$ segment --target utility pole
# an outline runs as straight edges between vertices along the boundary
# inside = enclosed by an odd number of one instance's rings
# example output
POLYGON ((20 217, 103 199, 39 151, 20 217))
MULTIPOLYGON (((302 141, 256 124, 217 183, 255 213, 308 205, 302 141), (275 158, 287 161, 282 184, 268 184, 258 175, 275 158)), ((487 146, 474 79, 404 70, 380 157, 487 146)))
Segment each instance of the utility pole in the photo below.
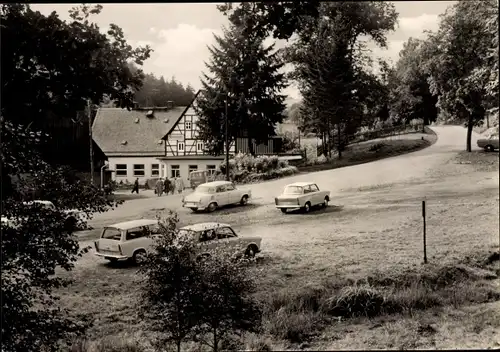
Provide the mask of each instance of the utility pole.
POLYGON ((228 125, 228 93, 226 89, 225 102, 225 133, 226 153, 226 181, 230 181, 229 159, 229 151, 230 153, 229 141, 228 130, 229 132, 228 125))
POLYGON ((90 173, 91 173, 90 177, 90 181, 93 186, 94 183, 94 166, 93 149, 93 145, 92 124, 92 113, 91 108, 90 101, 91 100, 87 99, 87 113, 88 117, 89 135, 89 143, 90 163, 90 173))

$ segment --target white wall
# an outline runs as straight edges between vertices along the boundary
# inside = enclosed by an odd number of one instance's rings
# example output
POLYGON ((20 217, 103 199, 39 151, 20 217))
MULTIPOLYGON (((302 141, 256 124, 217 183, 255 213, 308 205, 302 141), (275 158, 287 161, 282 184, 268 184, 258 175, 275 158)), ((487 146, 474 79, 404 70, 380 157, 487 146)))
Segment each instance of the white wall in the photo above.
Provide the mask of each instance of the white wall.
POLYGON ((137 177, 139 180, 140 184, 142 184, 148 179, 159 177, 161 176, 161 169, 159 170, 160 175, 152 176, 152 165, 157 164, 161 168, 162 165, 161 161, 156 158, 158 157, 108 157, 109 165, 109 170, 117 170, 112 173, 112 179, 118 182, 122 181, 125 183, 128 179, 128 182, 133 183, 137 177), (134 164, 140 165, 144 165, 144 176, 134 176, 134 164), (127 165, 127 176, 122 176, 116 174, 118 174, 117 164, 123 164, 127 165))

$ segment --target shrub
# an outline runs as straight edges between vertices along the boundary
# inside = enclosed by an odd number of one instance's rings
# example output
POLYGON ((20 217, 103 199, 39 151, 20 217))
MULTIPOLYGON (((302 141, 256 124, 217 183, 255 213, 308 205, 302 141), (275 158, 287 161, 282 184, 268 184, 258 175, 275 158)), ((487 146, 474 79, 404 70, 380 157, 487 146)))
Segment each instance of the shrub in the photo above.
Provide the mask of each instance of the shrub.
POLYGON ((378 142, 371 145, 368 150, 371 152, 377 152, 385 146, 386 144, 382 142, 378 142))
POLYGON ((363 285, 359 286, 356 285, 352 286, 343 287, 338 295, 333 296, 327 300, 328 312, 333 315, 347 317, 365 316, 372 317, 381 313, 383 309, 385 300, 384 296, 380 292, 369 286, 363 285))

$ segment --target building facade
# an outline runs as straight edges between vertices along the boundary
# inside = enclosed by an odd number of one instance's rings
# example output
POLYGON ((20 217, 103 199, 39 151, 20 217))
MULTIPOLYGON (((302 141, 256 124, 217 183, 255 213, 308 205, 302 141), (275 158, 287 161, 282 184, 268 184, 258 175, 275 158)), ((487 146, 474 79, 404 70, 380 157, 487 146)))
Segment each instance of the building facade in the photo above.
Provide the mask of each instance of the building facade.
MULTIPOLYGON (((112 179, 117 182, 131 183, 138 179, 140 183, 145 183, 148 179, 181 177, 185 185, 189 186, 189 174, 193 171, 206 170, 211 174, 215 173, 219 166, 224 160, 224 155, 216 156, 210 155, 206 150, 204 142, 199 138, 198 125, 199 117, 196 112, 195 107, 200 90, 188 107, 167 107, 139 108, 131 110, 116 108, 102 108, 98 110, 92 129, 93 139, 106 156, 108 160, 108 167, 113 173, 112 179)), ((266 144, 254 145, 254 150, 259 154, 273 154, 280 145, 280 139, 270 138, 266 144)), ((230 146, 230 154, 248 151, 248 139, 238 137, 230 146)))

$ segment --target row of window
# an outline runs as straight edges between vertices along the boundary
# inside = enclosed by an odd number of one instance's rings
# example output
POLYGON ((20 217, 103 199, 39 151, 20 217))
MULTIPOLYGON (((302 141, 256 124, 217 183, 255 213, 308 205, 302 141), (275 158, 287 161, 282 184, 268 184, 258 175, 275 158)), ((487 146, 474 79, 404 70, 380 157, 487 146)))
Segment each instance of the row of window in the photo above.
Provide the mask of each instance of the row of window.
MULTIPOLYGON (((146 176, 145 164, 133 164, 133 177, 142 177, 146 176)), ((128 171, 127 164, 116 164, 116 177, 128 177, 128 171)), ((150 177, 160 177, 160 164, 151 164, 150 173, 150 177)), ((180 169, 180 165, 171 165, 170 177, 181 177, 180 169)), ((206 169, 210 175, 214 174, 216 170, 216 165, 207 165, 206 169)), ((192 172, 198 170, 198 165, 188 165, 188 174, 192 172)))
MULTIPOLYGON (((180 141, 178 141, 177 146, 177 150, 180 151, 184 151, 185 149, 185 143, 180 141)), ((204 146, 203 142, 197 142, 196 150, 199 152, 203 152, 204 148, 204 146)))

